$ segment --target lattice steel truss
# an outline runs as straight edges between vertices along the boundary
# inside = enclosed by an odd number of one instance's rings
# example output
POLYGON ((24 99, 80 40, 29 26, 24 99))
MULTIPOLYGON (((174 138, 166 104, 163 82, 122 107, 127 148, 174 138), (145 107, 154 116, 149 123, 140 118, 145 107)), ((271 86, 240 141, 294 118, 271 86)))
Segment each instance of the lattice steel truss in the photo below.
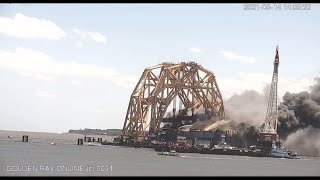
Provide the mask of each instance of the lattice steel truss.
POLYGON ((194 110, 195 108, 199 108, 201 105, 219 119, 223 119, 225 115, 223 101, 215 77, 213 73, 194 62, 184 62, 180 63, 163 63, 153 67, 146 68, 143 73, 131 96, 126 115, 122 133, 123 136, 131 136, 136 138, 144 137, 149 133, 153 133, 160 128, 160 125, 168 107, 174 98, 178 97, 184 106, 186 108, 194 110))
POLYGON ((263 132, 268 133, 277 133, 277 129, 278 113, 277 98, 278 100, 277 91, 278 81, 278 77, 279 57, 279 49, 277 45, 276 52, 274 63, 274 68, 271 85, 269 98, 268 103, 267 111, 265 119, 265 123, 264 127, 263 132))

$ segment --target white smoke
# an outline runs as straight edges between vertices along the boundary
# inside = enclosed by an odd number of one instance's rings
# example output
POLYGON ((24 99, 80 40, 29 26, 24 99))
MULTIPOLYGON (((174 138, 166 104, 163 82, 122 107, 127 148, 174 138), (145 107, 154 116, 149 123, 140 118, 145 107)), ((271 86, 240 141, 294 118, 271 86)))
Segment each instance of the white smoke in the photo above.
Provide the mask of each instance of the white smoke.
POLYGON ((239 123, 245 123, 258 127, 262 125, 264 121, 266 114, 268 102, 269 90, 270 89, 267 85, 264 89, 264 93, 263 94, 253 90, 247 90, 243 92, 244 93, 238 95, 238 94, 234 95, 228 99, 225 103, 225 109, 227 117, 227 119, 229 119, 239 123))
POLYGON ((286 140, 283 144, 285 147, 298 153, 298 154, 310 156, 320 156, 320 129, 317 129, 310 126, 306 127, 308 128, 301 129, 289 135, 286 140))

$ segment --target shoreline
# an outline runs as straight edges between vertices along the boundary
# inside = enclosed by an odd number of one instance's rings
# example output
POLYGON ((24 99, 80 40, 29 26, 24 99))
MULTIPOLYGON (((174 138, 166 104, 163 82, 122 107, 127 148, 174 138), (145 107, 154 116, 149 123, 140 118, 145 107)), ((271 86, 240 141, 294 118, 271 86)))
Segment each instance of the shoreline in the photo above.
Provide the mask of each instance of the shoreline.
MULTIPOLYGON (((70 133, 62 133, 42 132, 22 131, 21 131, 0 130, 0 141, 10 141, 21 142, 24 135, 28 135, 28 141, 31 142, 45 143, 66 144, 77 144, 77 140, 80 138, 84 139, 85 135, 84 134, 70 133)), ((96 138, 102 138, 102 141, 106 140, 109 141, 113 138, 114 138, 114 136, 106 135, 102 135, 86 134, 86 136, 88 136, 96 138)))

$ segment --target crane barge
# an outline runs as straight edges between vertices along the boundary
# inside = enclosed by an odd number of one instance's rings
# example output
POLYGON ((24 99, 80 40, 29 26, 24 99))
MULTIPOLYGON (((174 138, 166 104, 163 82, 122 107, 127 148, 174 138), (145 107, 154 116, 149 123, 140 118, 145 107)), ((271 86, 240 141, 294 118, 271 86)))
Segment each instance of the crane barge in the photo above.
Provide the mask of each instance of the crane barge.
POLYGON ((267 155, 272 157, 287 158, 298 158, 290 151, 286 150, 283 148, 281 146, 277 132, 278 114, 278 107, 277 103, 278 95, 277 97, 278 85, 278 78, 279 56, 279 48, 277 45, 274 63, 274 67, 269 97, 267 111, 264 123, 262 130, 259 134, 258 144, 258 148, 262 150, 263 153, 267 155))

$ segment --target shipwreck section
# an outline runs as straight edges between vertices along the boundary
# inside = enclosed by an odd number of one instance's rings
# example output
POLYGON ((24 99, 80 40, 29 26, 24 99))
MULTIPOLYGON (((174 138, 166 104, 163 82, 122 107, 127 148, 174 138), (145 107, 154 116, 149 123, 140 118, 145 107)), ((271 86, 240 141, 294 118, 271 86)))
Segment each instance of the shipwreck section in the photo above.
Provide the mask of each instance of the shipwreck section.
MULTIPOLYGON (((179 135, 183 133, 180 128, 183 126, 193 125, 200 117, 195 116, 195 111, 202 109, 205 116, 204 120, 211 120, 210 125, 225 118, 224 106, 222 97, 214 74, 200 65, 194 62, 168 63, 166 62, 153 67, 146 68, 142 74, 140 79, 131 95, 122 131, 122 139, 130 139, 135 141, 139 141, 147 139, 157 138, 163 133, 170 132, 174 132, 175 136, 179 135), (177 100, 179 103, 179 110, 177 110, 176 105, 177 100), (172 110, 168 107, 172 105, 172 110), (181 131, 179 134, 175 131, 181 131)), ((190 135, 190 138, 194 137, 198 137, 198 135, 190 135)))
POLYGON ((281 147, 277 132, 278 115, 277 100, 278 71, 279 61, 278 46, 274 62, 274 70, 271 85, 267 112, 264 123, 261 127, 257 127, 250 124, 226 117, 224 110, 224 104, 214 74, 200 65, 194 62, 170 63, 163 63, 156 66, 145 69, 131 96, 126 115, 121 137, 114 138, 114 142, 103 142, 100 144, 107 145, 111 144, 119 146, 147 147, 152 148, 156 151, 168 151, 174 150, 178 152, 233 155, 239 155, 259 157, 272 157, 279 158, 300 159, 293 152, 281 147), (177 109, 177 100, 179 104, 177 109))

